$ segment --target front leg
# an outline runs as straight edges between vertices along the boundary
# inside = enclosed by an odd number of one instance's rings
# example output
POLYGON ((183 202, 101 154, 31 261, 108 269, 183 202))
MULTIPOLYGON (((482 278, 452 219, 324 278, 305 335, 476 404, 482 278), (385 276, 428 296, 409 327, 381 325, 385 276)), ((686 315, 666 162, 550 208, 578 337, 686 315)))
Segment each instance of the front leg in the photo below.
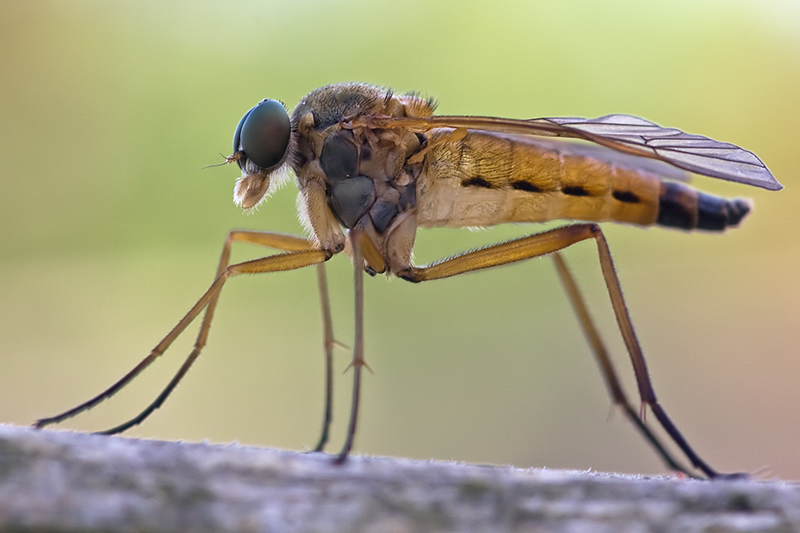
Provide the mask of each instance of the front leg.
POLYGON ((252 231, 234 230, 229 234, 225 244, 215 280, 205 293, 169 333, 140 363, 113 385, 95 397, 65 412, 55 416, 37 420, 33 425, 39 428, 71 418, 93 407, 117 393, 165 352, 174 341, 205 308, 206 312, 194 348, 172 380, 157 398, 141 413, 129 421, 101 433, 108 434, 118 433, 142 422, 163 403, 178 384, 197 358, 206 342, 214 310, 222 288, 227 279, 235 275, 273 272, 298 269, 315 264, 321 265, 334 254, 328 251, 315 249, 308 241, 302 238, 274 233, 252 231), (232 242, 249 242, 284 250, 284 253, 244 262, 228 266, 232 242))

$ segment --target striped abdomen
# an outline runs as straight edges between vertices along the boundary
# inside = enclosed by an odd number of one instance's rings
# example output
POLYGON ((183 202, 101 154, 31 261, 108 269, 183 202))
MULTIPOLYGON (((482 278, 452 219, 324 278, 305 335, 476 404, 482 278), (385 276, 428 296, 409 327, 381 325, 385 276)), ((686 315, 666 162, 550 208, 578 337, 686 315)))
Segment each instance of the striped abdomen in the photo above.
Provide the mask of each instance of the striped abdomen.
POLYGON ((437 130, 428 137, 431 149, 426 159, 426 165, 417 183, 417 217, 419 226, 488 226, 510 222, 543 222, 553 220, 614 221, 645 225, 656 224, 684 229, 720 230, 738 224, 751 208, 745 199, 727 200, 703 193, 681 183, 664 181, 660 178, 681 178, 684 173, 665 164, 614 152, 603 147, 474 131, 470 131, 462 140, 450 141, 446 137, 450 130, 437 130))

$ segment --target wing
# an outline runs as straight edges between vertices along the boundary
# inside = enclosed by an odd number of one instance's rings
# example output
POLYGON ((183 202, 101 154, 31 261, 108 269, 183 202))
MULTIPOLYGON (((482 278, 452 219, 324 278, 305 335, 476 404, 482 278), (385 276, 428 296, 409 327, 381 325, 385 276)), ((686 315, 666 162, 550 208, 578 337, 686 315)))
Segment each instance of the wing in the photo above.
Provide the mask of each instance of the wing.
POLYGON ((471 116, 446 116, 390 118, 361 116, 351 121, 355 125, 376 128, 407 128, 421 133, 431 129, 443 127, 472 129, 520 135, 576 138, 591 142, 615 151, 635 156, 659 160, 675 167, 702 175, 750 185, 770 190, 779 190, 783 188, 759 158, 751 152, 732 144, 718 141, 702 136, 683 132, 674 128, 666 128, 635 116, 616 114, 593 119, 577 118, 543 118, 526 120, 471 116))

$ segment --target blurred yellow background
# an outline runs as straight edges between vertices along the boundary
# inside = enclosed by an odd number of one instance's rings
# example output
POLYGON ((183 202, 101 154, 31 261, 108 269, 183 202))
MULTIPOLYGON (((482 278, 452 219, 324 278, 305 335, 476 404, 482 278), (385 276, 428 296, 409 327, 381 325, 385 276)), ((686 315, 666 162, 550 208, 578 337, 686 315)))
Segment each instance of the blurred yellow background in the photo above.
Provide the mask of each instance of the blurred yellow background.
MULTIPOLYGON (((198 169, 228 155, 234 127, 244 111, 266 96, 294 105, 311 89, 337 81, 363 81, 437 97, 440 113, 527 117, 626 113, 747 147, 762 158, 787 189, 776 193, 700 177, 693 184, 720 195, 753 197, 756 210, 741 228, 719 235, 608 225, 606 231, 660 400, 686 437, 717 469, 800 479, 800 179, 797 172, 800 116, 800 9, 793 1, 560 2, 298 2, 5 2, 0 34, 0 422, 20 424, 67 409, 103 390, 138 362, 184 314, 212 280, 224 236, 234 226, 298 233, 293 184, 284 188, 252 216, 245 216, 230 201, 237 168, 198 169)), ((604 385, 548 259, 421 285, 377 277, 366 282, 366 351, 374 375, 366 373, 356 453, 558 468, 650 473, 665 472, 660 461, 619 413, 611 413, 604 385)), ((225 289, 206 351, 164 407, 126 435, 304 449, 315 444, 321 422, 323 385, 320 314, 313 270, 233 280, 225 289)), ((167 382, 193 343, 195 327, 121 395, 61 427, 95 431, 122 422, 143 408, 167 382)), ((631 368, 614 323, 592 244, 582 244, 567 253, 632 396, 636 397, 631 368)), ((482 231, 424 230, 418 235, 417 258, 421 263, 542 228, 519 225, 482 231)), ((344 256, 329 262, 336 338, 352 346, 352 268, 344 256)), ((349 403, 348 352, 337 351, 333 452, 342 444, 349 403)), ((234 258, 252 258, 260 250, 242 247, 234 258)))

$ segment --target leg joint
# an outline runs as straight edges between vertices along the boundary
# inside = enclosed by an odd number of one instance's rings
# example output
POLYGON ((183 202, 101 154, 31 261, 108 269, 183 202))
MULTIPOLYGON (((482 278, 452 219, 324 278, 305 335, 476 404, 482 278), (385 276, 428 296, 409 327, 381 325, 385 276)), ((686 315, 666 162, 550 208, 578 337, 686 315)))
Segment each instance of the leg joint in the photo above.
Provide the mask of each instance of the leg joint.
POLYGON ((409 282, 416 283, 423 281, 422 277, 419 274, 420 269, 414 267, 410 267, 397 273, 397 277, 409 282))

